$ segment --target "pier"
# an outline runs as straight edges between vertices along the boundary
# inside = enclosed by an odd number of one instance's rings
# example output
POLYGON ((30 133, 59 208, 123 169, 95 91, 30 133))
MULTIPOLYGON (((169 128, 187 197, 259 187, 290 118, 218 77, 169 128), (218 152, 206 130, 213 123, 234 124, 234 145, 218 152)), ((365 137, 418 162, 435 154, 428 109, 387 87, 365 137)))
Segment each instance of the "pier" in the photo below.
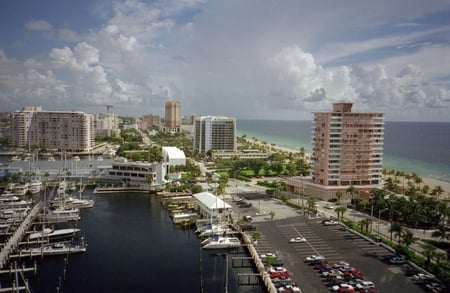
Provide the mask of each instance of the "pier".
POLYGON ((22 239, 36 217, 42 207, 42 203, 37 203, 28 214, 17 229, 15 231, 13 235, 12 235, 1 249, 0 254, 0 269, 4 269, 8 261, 10 255, 17 247, 20 240, 22 239))

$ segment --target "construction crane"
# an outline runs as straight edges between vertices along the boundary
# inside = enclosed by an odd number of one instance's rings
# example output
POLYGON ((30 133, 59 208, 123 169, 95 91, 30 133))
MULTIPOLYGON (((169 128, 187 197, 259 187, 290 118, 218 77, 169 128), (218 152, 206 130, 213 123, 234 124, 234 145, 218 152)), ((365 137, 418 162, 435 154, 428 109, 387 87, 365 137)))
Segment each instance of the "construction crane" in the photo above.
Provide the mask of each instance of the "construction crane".
POLYGON ((106 109, 106 112, 109 113, 109 109, 114 107, 112 106, 114 105, 105 105, 106 109))

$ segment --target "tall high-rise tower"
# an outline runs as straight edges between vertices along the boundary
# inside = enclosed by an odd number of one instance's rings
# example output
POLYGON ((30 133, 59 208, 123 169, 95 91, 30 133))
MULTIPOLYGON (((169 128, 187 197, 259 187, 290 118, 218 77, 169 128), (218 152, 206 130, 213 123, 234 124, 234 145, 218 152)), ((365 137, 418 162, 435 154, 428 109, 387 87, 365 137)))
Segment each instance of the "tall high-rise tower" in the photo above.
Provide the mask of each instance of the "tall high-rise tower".
POLYGON ((233 152, 237 150, 236 139, 236 122, 234 118, 223 117, 219 116, 204 116, 202 117, 197 117, 194 124, 195 129, 194 132, 194 151, 198 153, 207 152, 208 150, 229 152, 233 152))
POLYGON ((313 130, 313 151, 311 159, 312 165, 312 181, 317 184, 329 187, 334 186, 379 186, 381 182, 383 156, 384 134, 384 113, 357 113, 351 112, 352 108, 352 103, 333 103, 333 112, 322 112, 314 113, 313 130))
POLYGON ((165 122, 164 124, 166 131, 175 132, 179 132, 180 130, 181 123, 180 112, 180 102, 178 101, 167 101, 165 104, 165 122))

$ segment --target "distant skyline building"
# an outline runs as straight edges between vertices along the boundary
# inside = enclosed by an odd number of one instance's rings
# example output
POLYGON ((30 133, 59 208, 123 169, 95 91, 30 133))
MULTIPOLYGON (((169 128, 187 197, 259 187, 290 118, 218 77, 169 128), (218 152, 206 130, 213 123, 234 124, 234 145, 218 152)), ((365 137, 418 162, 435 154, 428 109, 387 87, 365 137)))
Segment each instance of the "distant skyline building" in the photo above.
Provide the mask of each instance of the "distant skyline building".
POLYGON ((172 132, 178 132, 180 131, 181 121, 180 106, 180 102, 178 101, 167 101, 165 104, 165 119, 164 123, 165 131, 172 132))
POLYGON ((10 146, 20 148, 29 148, 32 146, 44 147, 50 149, 55 149, 59 151, 78 152, 87 152, 92 150, 95 144, 95 120, 94 115, 76 111, 45 111, 39 106, 28 106, 19 111, 10 113, 10 146))
POLYGON ((288 181, 292 191, 307 188, 310 194, 323 197, 325 191, 329 195, 323 199, 334 197, 337 191, 342 191, 345 195, 345 190, 351 186, 355 187, 360 192, 366 192, 382 186, 383 151, 384 143, 384 113, 358 113, 352 112, 353 103, 333 103, 333 112, 319 112, 313 113, 312 140, 313 149, 311 159, 312 178, 308 181, 301 180, 301 186, 299 181, 293 178, 288 181))
POLYGON ((114 136, 118 134, 119 134, 120 130, 119 129, 119 120, 118 116, 114 113, 113 113, 107 112, 109 113, 102 113, 95 115, 96 135, 114 136))
POLYGON ((237 150, 236 135, 236 119, 222 116, 204 116, 200 117, 196 117, 194 125, 194 152, 201 153, 211 150, 215 151, 234 152, 237 150))

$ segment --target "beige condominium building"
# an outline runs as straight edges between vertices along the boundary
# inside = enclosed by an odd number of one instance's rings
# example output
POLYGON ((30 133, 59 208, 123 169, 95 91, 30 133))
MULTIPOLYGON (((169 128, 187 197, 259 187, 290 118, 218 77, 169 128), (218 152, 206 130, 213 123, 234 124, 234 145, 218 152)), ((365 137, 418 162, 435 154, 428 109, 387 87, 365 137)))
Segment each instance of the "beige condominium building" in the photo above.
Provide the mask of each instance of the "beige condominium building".
POLYGON ((197 117, 194 124, 194 152, 201 153, 209 151, 234 152, 237 150, 236 135, 236 122, 235 118, 232 118, 220 116, 203 116, 201 117, 197 117))
POLYGON ((312 147, 311 166, 312 174, 311 178, 294 177, 288 180, 289 189, 294 192, 302 192, 314 195, 323 199, 328 199, 336 196, 336 191, 341 191, 348 200, 349 195, 345 196, 350 186, 354 187, 361 196, 368 195, 371 190, 382 187, 382 175, 384 132, 384 113, 360 113, 352 112, 353 103, 333 103, 333 112, 315 112, 312 129, 312 147))
POLYGON ((179 132, 180 130, 181 123, 180 106, 180 102, 178 101, 167 101, 165 104, 165 121, 164 125, 165 131, 172 132, 179 132))
POLYGON ((10 113, 11 134, 10 139, 10 146, 18 148, 23 148, 27 149, 32 146, 43 147, 60 151, 77 152, 90 152, 95 144, 95 120, 94 115, 76 111, 43 111, 41 106, 28 106, 19 111, 10 113))

